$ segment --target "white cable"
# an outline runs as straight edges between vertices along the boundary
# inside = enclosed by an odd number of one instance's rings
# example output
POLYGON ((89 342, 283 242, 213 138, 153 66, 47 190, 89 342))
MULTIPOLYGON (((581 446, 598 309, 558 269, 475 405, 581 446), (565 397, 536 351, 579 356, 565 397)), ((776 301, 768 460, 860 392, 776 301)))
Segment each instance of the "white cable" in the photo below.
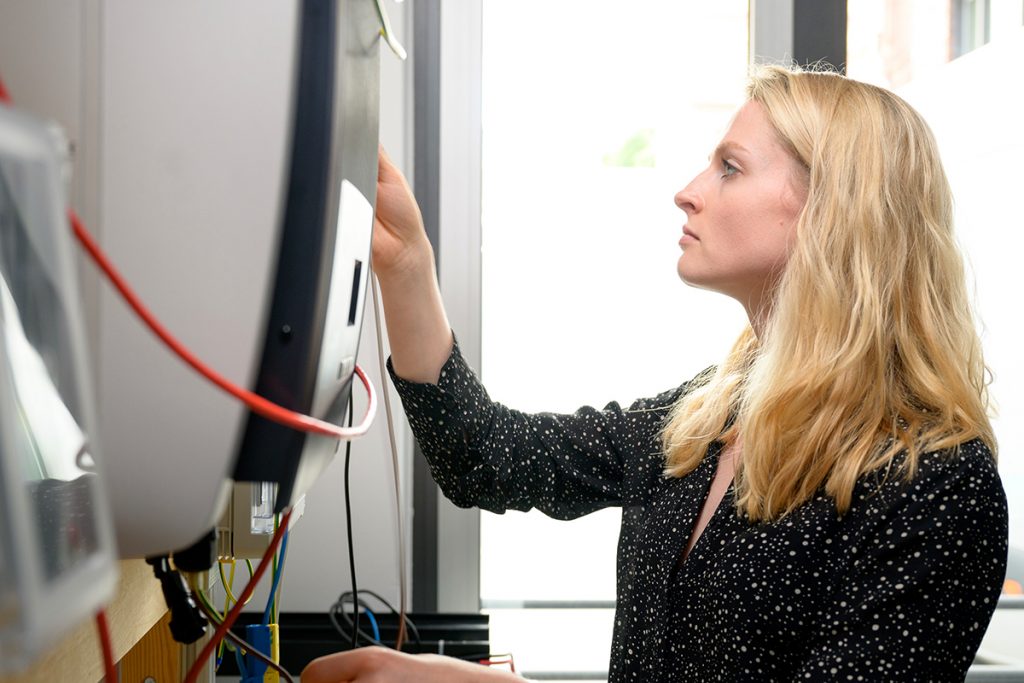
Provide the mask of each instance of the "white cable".
POLYGON ((378 297, 378 291, 379 283, 371 268, 371 280, 370 284, 374 305, 376 337, 383 399, 385 407, 386 419, 392 459, 395 486, 396 516, 398 543, 399 567, 399 598, 400 614, 405 616, 407 607, 406 598, 407 587, 405 546, 404 539, 404 526, 402 516, 401 498, 400 473, 395 433, 383 348, 383 336, 381 322, 381 309, 378 297))

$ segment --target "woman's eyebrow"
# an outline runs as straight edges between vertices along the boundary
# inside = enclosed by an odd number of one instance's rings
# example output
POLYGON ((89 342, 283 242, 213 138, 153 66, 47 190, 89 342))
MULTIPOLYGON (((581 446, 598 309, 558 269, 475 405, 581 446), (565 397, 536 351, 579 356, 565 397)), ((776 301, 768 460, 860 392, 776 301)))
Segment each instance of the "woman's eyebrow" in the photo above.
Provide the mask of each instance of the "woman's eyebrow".
POLYGON ((723 141, 718 145, 709 159, 714 156, 726 157, 729 152, 738 152, 749 155, 750 153, 748 149, 738 143, 730 141, 723 141))

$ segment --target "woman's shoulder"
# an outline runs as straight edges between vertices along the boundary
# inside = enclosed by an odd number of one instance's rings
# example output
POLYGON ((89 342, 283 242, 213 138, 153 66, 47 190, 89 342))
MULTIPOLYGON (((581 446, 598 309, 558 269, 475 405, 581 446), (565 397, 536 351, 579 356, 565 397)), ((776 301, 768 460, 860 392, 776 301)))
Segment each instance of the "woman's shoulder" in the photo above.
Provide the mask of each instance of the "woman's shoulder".
POLYGON ((999 477, 995 455, 986 443, 981 438, 975 438, 948 448, 924 452, 918 456, 916 471, 911 478, 911 483, 918 480, 922 486, 952 479, 965 479, 969 481, 979 482, 983 480, 997 481, 999 477))
POLYGON ((1005 516, 1006 500, 994 453, 982 439, 974 438, 951 447, 921 452, 911 467, 906 452, 898 453, 889 465, 864 475, 859 482, 857 498, 865 505, 865 512, 885 513, 897 510, 921 512, 922 508, 934 507, 943 510, 950 506, 966 510, 971 515, 977 514, 1005 516))
MULTIPOLYGON (((639 417, 645 415, 656 420, 662 420, 682 397, 690 393, 704 384, 714 371, 714 366, 698 373, 695 377, 678 385, 652 396, 636 399, 625 408, 623 412, 639 417)), ((615 401, 605 405, 605 410, 617 409, 619 404, 615 401)))

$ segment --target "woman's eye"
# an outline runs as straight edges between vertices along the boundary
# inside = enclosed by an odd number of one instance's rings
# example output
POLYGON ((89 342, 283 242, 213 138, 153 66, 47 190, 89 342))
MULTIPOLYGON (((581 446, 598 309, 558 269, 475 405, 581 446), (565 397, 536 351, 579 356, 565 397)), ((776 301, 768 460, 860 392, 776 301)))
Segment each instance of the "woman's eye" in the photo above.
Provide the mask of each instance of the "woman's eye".
POLYGON ((722 177, 726 177, 734 175, 739 170, 727 161, 723 159, 722 162, 722 166, 723 170, 722 177))

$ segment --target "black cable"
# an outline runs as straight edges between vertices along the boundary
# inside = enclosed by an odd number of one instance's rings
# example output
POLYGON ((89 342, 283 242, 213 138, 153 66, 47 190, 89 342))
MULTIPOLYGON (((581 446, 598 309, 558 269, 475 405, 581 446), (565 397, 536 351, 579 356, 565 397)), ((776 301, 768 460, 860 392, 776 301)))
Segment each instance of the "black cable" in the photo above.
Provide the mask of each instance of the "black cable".
MULTIPOLYGON (((351 636, 349 631, 354 625, 353 618, 345 611, 345 603, 353 599, 353 592, 347 591, 340 595, 337 601, 331 606, 327 614, 335 629, 342 637, 351 643, 351 636), (344 618, 346 628, 341 625, 335 617, 339 614, 344 618)), ((411 619, 406 614, 405 621, 412 638, 412 642, 416 644, 418 652, 422 652, 423 643, 418 629, 411 619)), ((394 614, 399 614, 389 602, 373 591, 368 589, 361 589, 359 593, 373 596, 394 614)), ((358 633, 367 643, 394 649, 393 646, 376 639, 360 628, 358 633)), ((360 598, 357 605, 369 610, 369 605, 360 598)))
MULTIPOLYGON (((357 596, 353 601, 351 617, 345 614, 343 604, 347 597, 361 594, 369 594, 378 600, 395 614, 399 614, 398 610, 381 596, 373 591, 365 589, 358 589, 354 555, 354 550, 350 485, 350 469, 351 441, 347 441, 345 451, 344 478, 344 491, 348 552, 352 591, 343 593, 328 611, 328 616, 334 627, 342 637, 348 640, 352 649, 358 648, 360 635, 368 643, 385 647, 390 647, 360 629, 360 605, 366 606, 357 596), (341 614, 352 631, 348 633, 337 620, 336 614, 341 614)), ((418 630, 409 617, 405 614, 404 622, 413 636, 415 642, 422 650, 422 641, 418 630)), ((353 394, 350 386, 348 405, 348 423, 351 428, 353 421, 353 394)))
MULTIPOLYGON (((376 592, 370 589, 359 589, 358 594, 369 595, 373 597, 394 614, 398 615, 399 611, 389 602, 376 592)), ((410 631, 413 636, 414 640, 418 645, 422 644, 419 632, 412 620, 406 614, 405 622, 410 631)), ((339 600, 344 600, 348 593, 343 593, 339 600)), ((359 604, 365 604, 361 600, 359 604)))
MULTIPOLYGON (((352 598, 352 592, 344 592, 328 611, 328 617, 335 629, 341 637, 351 642, 350 630, 353 624, 352 618, 345 608, 344 603, 352 598), (341 615, 345 622, 344 626, 337 620, 337 615, 341 615)), ((490 659, 498 657, 511 656, 506 653, 480 653, 478 654, 448 654, 453 658, 477 663, 483 659, 490 659)), ((418 630, 413 622, 407 617, 406 622, 417 646, 417 653, 423 653, 423 645, 418 630)), ((393 646, 376 639, 370 634, 360 629, 359 633, 366 643, 392 649, 393 646)), ((370 594, 397 614, 389 603, 371 590, 363 589, 359 593, 370 594)), ((358 604, 364 608, 368 608, 367 603, 359 599, 358 604)))
MULTIPOLYGON (((346 442, 345 453, 344 478, 344 492, 349 560, 352 590, 354 594, 358 594, 356 582, 356 572, 354 555, 353 532, 350 493, 350 466, 351 440, 346 442)), ((353 628, 350 641, 353 650, 358 647, 359 621, 359 610, 358 603, 354 601, 353 610, 353 628)), ((351 427, 353 422, 353 398, 352 389, 350 384, 348 403, 348 426, 351 427)))
MULTIPOLYGON (((354 622, 351 615, 346 612, 344 605, 345 599, 340 598, 331 607, 328 612, 328 616, 336 631, 346 640, 351 644, 352 638, 350 631, 354 626, 354 622), (345 626, 342 626, 337 619, 337 615, 341 615, 345 622, 345 626)), ((370 634, 359 628, 358 632, 365 643, 389 648, 392 647, 375 638, 370 634)), ((351 595, 348 592, 344 595, 351 595)), ((360 604, 365 606, 365 602, 360 604)))
POLYGON ((173 638, 177 643, 190 644, 196 642, 207 632, 208 622, 192 597, 185 579, 179 571, 171 569, 169 555, 147 557, 146 562, 151 565, 155 576, 160 582, 163 595, 171 615, 169 626, 173 638))

